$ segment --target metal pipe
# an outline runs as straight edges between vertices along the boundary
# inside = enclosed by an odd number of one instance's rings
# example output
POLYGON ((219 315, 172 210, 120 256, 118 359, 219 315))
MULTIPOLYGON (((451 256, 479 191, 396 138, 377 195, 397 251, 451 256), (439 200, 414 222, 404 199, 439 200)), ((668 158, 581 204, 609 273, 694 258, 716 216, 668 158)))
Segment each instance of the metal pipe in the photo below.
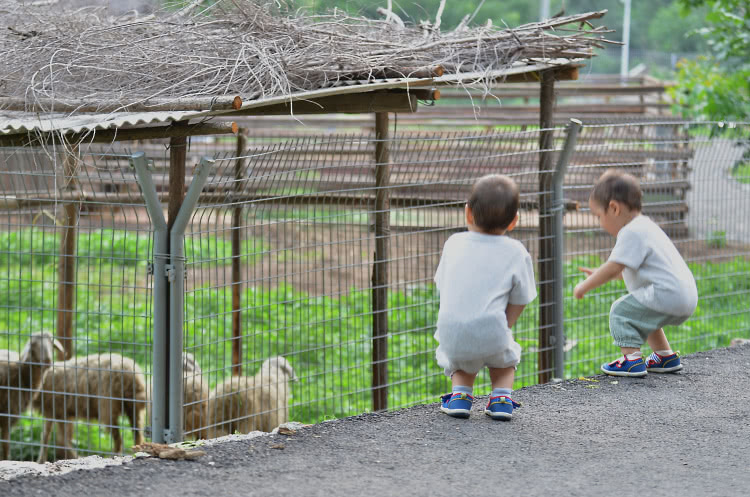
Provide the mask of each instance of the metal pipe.
POLYGON ((184 284, 185 272, 184 233, 204 185, 215 161, 204 157, 199 164, 169 233, 170 259, 171 264, 167 269, 168 279, 170 287, 169 294, 169 383, 168 388, 170 403, 168 412, 169 422, 169 429, 167 433, 167 443, 181 442, 183 434, 183 382, 182 361, 184 317, 184 284))
POLYGON ((564 318, 564 231, 563 220, 565 209, 565 201, 563 195, 563 183, 571 155, 576 145, 577 137, 582 126, 581 120, 571 119, 568 125, 565 143, 556 165, 553 175, 553 189, 552 210, 554 214, 554 256, 553 260, 554 268, 554 281, 555 317, 554 321, 555 367, 555 376, 560 379, 564 378, 564 351, 565 341, 564 318))
POLYGON ((131 157, 130 161, 136 171, 137 176, 154 231, 153 261, 152 266, 153 275, 152 336, 152 372, 151 411, 151 437, 154 442, 163 443, 167 410, 167 383, 166 364, 164 360, 166 356, 167 332, 167 297, 168 289, 165 270, 168 247, 168 228, 152 177, 148 167, 144 152, 137 152, 131 157))

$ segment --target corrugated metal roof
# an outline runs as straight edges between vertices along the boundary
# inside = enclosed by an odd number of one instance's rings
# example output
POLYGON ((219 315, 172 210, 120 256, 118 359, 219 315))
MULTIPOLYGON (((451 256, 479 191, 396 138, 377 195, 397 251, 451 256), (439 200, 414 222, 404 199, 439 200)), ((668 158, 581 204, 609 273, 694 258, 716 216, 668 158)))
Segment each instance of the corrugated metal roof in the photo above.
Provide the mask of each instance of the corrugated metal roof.
MULTIPOLYGON (((229 114, 234 110, 194 111, 126 112, 70 115, 4 111, 0 110, 0 136, 5 136, 29 133, 45 133, 49 132, 68 133, 94 132, 101 130, 136 127, 229 114)), ((527 73, 576 63, 580 60, 556 59, 554 60, 517 62, 509 68, 485 73, 468 73, 450 74, 435 78, 399 78, 364 81, 341 81, 328 88, 324 88, 287 95, 275 96, 244 101, 240 110, 255 109, 282 103, 339 95, 370 92, 385 89, 455 85, 471 86, 488 81, 501 79, 510 75, 527 73)))

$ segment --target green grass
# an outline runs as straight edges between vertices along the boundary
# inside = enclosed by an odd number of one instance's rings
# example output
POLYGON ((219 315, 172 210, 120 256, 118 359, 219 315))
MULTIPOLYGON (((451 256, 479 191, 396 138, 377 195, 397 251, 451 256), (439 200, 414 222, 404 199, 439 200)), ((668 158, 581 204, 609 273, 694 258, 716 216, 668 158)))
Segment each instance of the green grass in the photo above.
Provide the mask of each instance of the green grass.
POLYGON ((737 164, 732 170, 732 175, 735 179, 741 183, 750 184, 750 161, 745 161, 737 164))
MULTIPOLYGON (((372 321, 369 292, 355 289, 336 297, 317 297, 283 284, 273 288, 245 287, 241 295, 243 340, 244 374, 253 374, 263 359, 280 353, 287 356, 302 380, 292 385, 292 420, 309 423, 361 413, 371 409, 370 374, 372 321)), ((78 246, 78 286, 76 296, 77 355, 111 350, 134 358, 146 371, 150 371, 150 295, 143 277, 150 248, 146 235, 104 230, 80 236, 78 246)), ((0 235, 0 329, 14 331, 0 334, 0 348, 19 350, 25 345, 23 335, 39 330, 54 330, 56 315, 56 252, 59 239, 53 234, 38 230, 0 235)), ((393 289, 389 294, 389 406, 402 407, 436 400, 449 384, 435 364, 433 336, 439 301, 433 284, 393 289)), ((727 345, 733 336, 750 337, 750 260, 738 258, 727 262, 690 264, 698 283, 700 302, 695 314, 685 325, 666 330, 673 346, 685 354, 727 345)), ((568 262, 565 289, 566 335, 576 344, 566 355, 566 377, 596 374, 600 363, 618 353, 608 333, 608 313, 611 302, 625 292, 622 282, 614 282, 593 292, 582 300, 573 299, 571 291, 582 275, 574 268, 602 264, 598 257, 585 257, 568 262)), ((185 348, 194 354, 211 386, 230 374, 232 321, 230 287, 204 287, 190 289, 185 298, 185 348)), ((515 336, 524 349, 515 387, 536 383, 538 308, 533 304, 526 308, 515 328, 515 336)), ((204 235, 188 245, 189 261, 228 263, 232 252, 228 241, 204 235)), ((15 459, 35 459, 41 427, 39 419, 20 421, 13 434, 15 459)), ((75 439, 80 454, 111 451, 110 435, 96 426, 79 423, 75 439)), ((250 264, 270 250, 264 242, 248 240, 242 250, 250 264)), ((478 380, 478 393, 486 391, 487 379, 485 373, 478 380)), ((133 440, 127 431, 125 446, 129 447, 133 440)))

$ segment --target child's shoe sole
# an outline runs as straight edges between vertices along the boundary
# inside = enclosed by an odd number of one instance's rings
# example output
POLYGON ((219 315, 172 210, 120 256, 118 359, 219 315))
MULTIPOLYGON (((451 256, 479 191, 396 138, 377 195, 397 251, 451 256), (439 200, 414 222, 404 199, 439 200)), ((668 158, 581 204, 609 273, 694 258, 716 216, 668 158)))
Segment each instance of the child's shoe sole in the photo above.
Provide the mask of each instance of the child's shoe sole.
POLYGON ((442 412, 452 417, 461 418, 470 418, 470 411, 463 409, 452 409, 441 406, 440 409, 442 412))
POLYGON ((498 412, 493 412, 489 410, 485 410, 485 414, 492 418, 493 419, 497 420, 508 421, 512 419, 512 414, 510 413, 498 412))
POLYGON ((683 365, 679 363, 679 365, 673 367, 661 368, 651 367, 647 369, 648 372, 657 373, 671 373, 679 371, 683 369, 683 365))

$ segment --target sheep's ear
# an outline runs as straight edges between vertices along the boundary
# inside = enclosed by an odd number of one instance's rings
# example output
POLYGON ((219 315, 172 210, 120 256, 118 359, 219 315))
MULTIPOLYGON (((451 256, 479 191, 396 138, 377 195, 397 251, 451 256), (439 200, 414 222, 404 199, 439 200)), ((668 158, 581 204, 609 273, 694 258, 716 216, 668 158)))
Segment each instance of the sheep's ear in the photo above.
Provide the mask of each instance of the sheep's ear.
POLYGON ((58 351, 64 361, 65 358, 65 350, 60 341, 55 338, 53 338, 53 344, 54 348, 58 351))

